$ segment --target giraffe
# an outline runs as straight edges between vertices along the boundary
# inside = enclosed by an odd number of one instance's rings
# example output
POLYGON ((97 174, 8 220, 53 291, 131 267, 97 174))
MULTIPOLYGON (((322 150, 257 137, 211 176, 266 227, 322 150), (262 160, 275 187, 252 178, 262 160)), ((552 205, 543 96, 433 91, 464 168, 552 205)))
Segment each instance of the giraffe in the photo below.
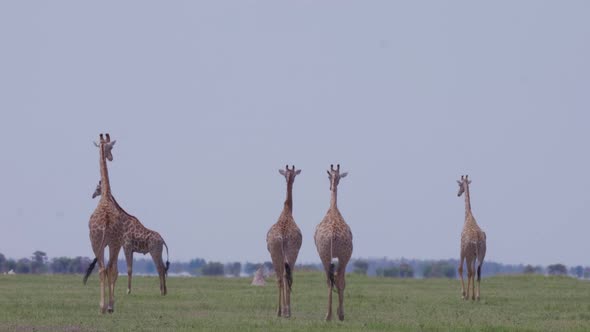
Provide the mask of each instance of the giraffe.
POLYGON ((108 132, 105 139, 101 133, 99 144, 94 143, 99 149, 99 162, 102 186, 101 191, 101 198, 89 221, 89 232, 92 248, 99 266, 100 292, 100 309, 103 314, 107 311, 111 314, 114 310, 114 296, 115 286, 118 274, 117 265, 117 258, 122 244, 123 226, 120 214, 112 200, 109 199, 111 190, 106 160, 113 161, 112 149, 116 141, 111 141, 108 132), (108 264, 105 268, 104 255, 104 249, 109 246, 109 257, 108 264), (108 307, 105 301, 105 280, 108 284, 109 296, 108 307))
POLYGON ((267 234, 267 248, 271 256, 273 266, 275 270, 279 292, 279 297, 277 315, 287 318, 291 316, 290 300, 290 296, 293 280, 292 273, 302 242, 302 234, 292 215, 293 206, 292 197, 292 189, 295 178, 302 170, 296 170, 294 164, 290 170, 287 164, 284 170, 280 168, 279 173, 285 177, 287 184, 287 195, 282 212, 279 217, 277 222, 271 227, 267 234))
POLYGON ((352 240, 352 233, 349 227, 344 220, 337 207, 337 189, 340 179, 347 176, 348 172, 340 173, 340 165, 338 164, 336 170, 331 164, 331 169, 327 171, 330 181, 331 199, 330 206, 324 218, 317 226, 314 237, 316 247, 326 273, 329 291, 328 296, 328 307, 327 314, 325 318, 329 322, 332 318, 332 296, 333 288, 335 285, 338 291, 339 302, 337 311, 340 321, 344 320, 344 313, 343 304, 345 284, 345 270, 352 254, 353 247, 352 240))
MULTIPOLYGON (((166 295, 167 291, 166 284, 166 275, 170 264, 167 258, 165 266, 162 257, 163 247, 166 247, 167 257, 168 255, 168 248, 165 242, 159 233, 144 227, 137 218, 129 214, 122 208, 111 194, 111 198, 119 211, 125 220, 125 228, 123 248, 125 255, 127 267, 128 281, 127 295, 131 292, 132 269, 133 261, 133 253, 136 252, 144 254, 150 253, 159 274, 161 295, 166 295)), ((94 198, 101 195, 101 183, 100 180, 92 196, 94 198)), ((92 271, 90 267, 85 276, 85 282, 92 271)), ((92 269, 95 266, 91 264, 92 269)))
POLYGON ((461 278, 462 296, 463 300, 468 300, 469 296, 470 288, 472 288, 472 300, 480 300, 480 290, 481 268, 486 252, 486 234, 478 225, 472 213, 471 208, 469 186, 472 181, 468 179, 468 175, 461 176, 461 181, 457 180, 459 186, 458 197, 465 193, 465 220, 463 229, 461 235, 461 243, 460 258, 458 272, 461 278), (463 262, 466 261, 468 283, 466 291, 463 276, 463 262), (477 294, 475 287, 475 267, 476 259, 478 264, 477 269, 477 294))

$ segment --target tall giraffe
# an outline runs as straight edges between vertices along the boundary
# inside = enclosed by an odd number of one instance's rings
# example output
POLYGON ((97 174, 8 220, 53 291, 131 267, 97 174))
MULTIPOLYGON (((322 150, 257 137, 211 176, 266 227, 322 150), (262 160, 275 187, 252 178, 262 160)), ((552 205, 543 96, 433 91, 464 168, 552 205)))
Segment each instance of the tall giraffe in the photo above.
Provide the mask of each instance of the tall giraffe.
POLYGON ((290 301, 290 296, 293 279, 292 273, 302 242, 302 237, 301 232, 294 220, 292 213, 293 209, 292 194, 293 185, 296 175, 300 174, 301 170, 296 170, 294 164, 290 170, 287 164, 284 170, 280 169, 279 173, 285 177, 287 184, 287 195, 282 212, 279 217, 277 222, 271 227, 267 234, 267 248, 270 253, 274 269, 276 274, 279 291, 279 298, 277 315, 288 318, 291 314, 290 301))
POLYGON ((113 161, 112 149, 116 141, 110 141, 110 136, 107 132, 106 139, 100 133, 100 142, 95 144, 99 149, 99 162, 102 186, 101 191, 102 196, 95 210, 91 216, 89 222, 89 231, 92 248, 99 266, 100 292, 100 303, 101 313, 107 312, 112 313, 114 310, 114 296, 115 286, 118 274, 117 263, 117 258, 122 244, 123 226, 121 215, 113 201, 109 199, 111 191, 106 160, 113 161), (109 259, 108 264, 105 268, 104 255, 104 249, 109 246, 109 259), (108 307, 105 301, 105 278, 108 284, 109 294, 109 298, 108 307))
POLYGON ((480 300, 480 289, 481 269, 486 252, 486 234, 478 225, 471 211, 470 195, 469 186, 471 182, 468 178, 469 175, 461 176, 461 181, 457 180, 459 186, 458 197, 465 193, 465 220, 463 229, 461 235, 461 247, 458 271, 461 278, 462 298, 468 301, 470 288, 472 289, 472 300, 480 300), (466 261, 468 282, 467 291, 465 289, 463 274, 463 262, 466 261), (477 295, 475 288, 475 267, 476 259, 478 264, 477 269, 477 295))
MULTIPOLYGON (((111 194, 111 198, 124 219, 125 228, 124 237, 123 248, 125 255, 127 267, 128 281, 127 295, 131 292, 132 269, 133 261, 133 253, 136 252, 144 254, 150 253, 159 275, 160 281, 160 289, 162 295, 166 295, 167 291, 166 284, 166 275, 170 264, 167 258, 165 265, 162 258, 163 247, 166 247, 168 257, 168 248, 165 242, 159 233, 144 227, 137 218, 129 214, 122 208, 111 194)), ((94 198, 101 195, 101 183, 100 181, 91 197, 94 198)), ((92 271, 94 265, 94 261, 90 266, 85 276, 84 283, 92 271)))
POLYGON ((341 178, 347 177, 348 172, 340 173, 340 165, 338 164, 335 170, 332 164, 330 171, 327 171, 330 181, 331 199, 330 206, 325 217, 317 227, 314 237, 316 247, 326 273, 329 291, 328 302, 328 308, 326 320, 330 321, 332 317, 332 296, 333 288, 335 285, 338 291, 339 303, 337 311, 340 320, 344 320, 344 313, 343 304, 345 284, 345 270, 353 251, 352 234, 350 228, 344 220, 337 207, 337 187, 341 178))

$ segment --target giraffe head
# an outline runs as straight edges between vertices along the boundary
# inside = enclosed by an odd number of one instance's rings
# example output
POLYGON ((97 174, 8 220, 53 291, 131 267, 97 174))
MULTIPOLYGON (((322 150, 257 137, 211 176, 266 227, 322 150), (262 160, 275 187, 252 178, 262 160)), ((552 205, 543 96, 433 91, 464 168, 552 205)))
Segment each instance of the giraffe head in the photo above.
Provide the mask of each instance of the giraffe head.
POLYGON ((107 132, 106 137, 106 139, 104 138, 102 132, 99 136, 100 140, 100 144, 95 143, 94 141, 95 146, 99 148, 103 148, 104 146, 104 152, 105 158, 111 161, 113 160, 112 153, 111 151, 116 142, 116 140, 110 141, 110 136, 107 132))
POLYGON ((290 170, 288 165, 286 165, 285 170, 281 169, 279 169, 279 173, 285 177, 288 184, 293 184, 295 177, 301 173, 301 170, 296 170, 294 165, 292 165, 292 170, 291 168, 290 170))
POLYGON ((93 194, 92 195, 93 200, 96 197, 101 195, 101 181, 99 181, 98 185, 97 185, 95 190, 93 194))
POLYGON ((340 179, 346 177, 348 173, 349 172, 340 173, 340 166, 341 165, 337 164, 337 168, 335 170, 332 163, 331 165, 331 169, 327 171, 329 177, 330 183, 330 189, 331 191, 336 189, 339 183, 340 179))
POLYGON ((462 180, 457 180, 457 182, 459 186, 459 190, 457 195, 458 197, 462 195, 467 189, 468 186, 471 182, 471 180, 468 180, 468 175, 463 176, 462 174, 461 179, 462 180))

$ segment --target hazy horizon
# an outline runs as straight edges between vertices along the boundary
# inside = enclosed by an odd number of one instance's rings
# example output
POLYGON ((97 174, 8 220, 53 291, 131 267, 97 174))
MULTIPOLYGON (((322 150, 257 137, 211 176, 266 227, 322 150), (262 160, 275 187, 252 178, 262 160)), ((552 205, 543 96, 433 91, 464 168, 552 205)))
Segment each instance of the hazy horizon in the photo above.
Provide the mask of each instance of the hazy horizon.
POLYGON ((117 140, 109 170, 113 194, 123 208, 163 236, 169 247, 171 261, 198 257, 214 261, 268 261, 265 234, 281 213, 287 185, 277 169, 293 164, 303 171, 294 182, 294 217, 304 236, 298 263, 319 261, 312 235, 328 209, 330 195, 326 169, 335 163, 350 174, 340 182, 338 205, 354 236, 353 258, 379 257, 429 259, 458 258, 460 235, 464 219, 464 199, 457 197, 457 181, 463 173, 470 175, 473 214, 487 235, 487 260, 503 263, 588 265, 590 221, 589 93, 590 81, 590 3, 582 1, 534 1, 475 3, 466 1, 436 2, 235 2, 231 1, 162 3, 151 1, 85 3, 64 2, 0 2, 0 89, 3 189, 0 195, 0 253, 13 258, 29 257, 37 249, 51 256, 93 256, 88 235, 88 221, 98 202, 90 198, 99 179, 98 151, 91 142, 107 131, 117 140))

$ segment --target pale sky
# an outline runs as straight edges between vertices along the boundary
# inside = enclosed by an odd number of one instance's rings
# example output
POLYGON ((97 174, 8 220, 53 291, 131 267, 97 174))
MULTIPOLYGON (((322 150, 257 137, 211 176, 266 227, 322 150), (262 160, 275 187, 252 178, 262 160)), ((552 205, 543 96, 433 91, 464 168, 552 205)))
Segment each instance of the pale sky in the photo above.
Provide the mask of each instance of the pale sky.
POLYGON ((339 207, 354 235, 354 258, 374 257, 435 259, 458 258, 460 233, 464 222, 464 200, 456 196, 460 174, 470 174, 473 213, 488 237, 487 260, 510 263, 589 265, 590 201, 590 1, 477 1, 202 1, 0 2, 0 123, 2 187, 0 194, 0 252, 11 258, 27 257, 39 249, 51 256, 93 256, 88 235, 88 220, 99 201, 90 199, 99 178, 98 151, 92 143, 104 131, 117 140, 109 168, 113 193, 121 205, 149 228, 159 231, 169 245, 171 260, 269 261, 265 234, 281 213, 287 184, 277 171, 287 163, 303 170, 294 183, 294 217, 304 236, 298 262, 319 262, 312 235, 328 208, 330 196, 326 169, 337 162, 350 175, 339 183, 339 207))

